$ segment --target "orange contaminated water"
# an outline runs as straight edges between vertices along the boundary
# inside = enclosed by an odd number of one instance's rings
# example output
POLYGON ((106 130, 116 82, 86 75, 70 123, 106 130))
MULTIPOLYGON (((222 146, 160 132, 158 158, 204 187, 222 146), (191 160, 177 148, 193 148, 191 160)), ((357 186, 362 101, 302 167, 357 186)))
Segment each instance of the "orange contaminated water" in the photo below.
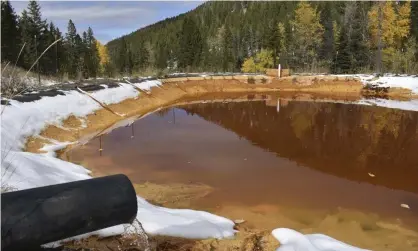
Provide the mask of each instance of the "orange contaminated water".
POLYGON ((332 103, 295 101, 265 97, 267 99, 241 102, 211 102, 178 106, 152 114, 125 127, 119 128, 92 140, 82 147, 75 148, 67 154, 70 161, 89 164, 87 166, 105 173, 125 173, 135 183, 149 182, 161 184, 184 183, 203 183, 213 188, 212 192, 196 201, 194 207, 209 210, 222 206, 232 205, 251 208, 266 205, 291 208, 302 208, 314 210, 332 210, 343 209, 356 210, 394 219, 410 226, 418 226, 418 113, 379 107, 332 103), (403 208, 401 204, 409 205, 409 209, 403 208))

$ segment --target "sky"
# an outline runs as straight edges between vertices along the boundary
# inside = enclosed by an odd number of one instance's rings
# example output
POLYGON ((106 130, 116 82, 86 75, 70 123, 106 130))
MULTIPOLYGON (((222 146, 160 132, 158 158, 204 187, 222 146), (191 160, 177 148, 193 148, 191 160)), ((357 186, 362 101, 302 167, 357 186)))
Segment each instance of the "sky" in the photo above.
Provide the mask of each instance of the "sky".
MULTIPOLYGON (((67 30, 68 19, 72 19, 76 26, 77 32, 81 33, 86 30, 89 26, 93 29, 94 35, 101 43, 106 43, 113 39, 132 32, 138 29, 154 23, 169 17, 172 17, 191 10, 204 2, 200 1, 102 1, 39 1, 43 18, 53 22, 57 26, 64 35, 67 30)), ((11 1, 12 6, 18 15, 28 6, 28 1, 11 1)))

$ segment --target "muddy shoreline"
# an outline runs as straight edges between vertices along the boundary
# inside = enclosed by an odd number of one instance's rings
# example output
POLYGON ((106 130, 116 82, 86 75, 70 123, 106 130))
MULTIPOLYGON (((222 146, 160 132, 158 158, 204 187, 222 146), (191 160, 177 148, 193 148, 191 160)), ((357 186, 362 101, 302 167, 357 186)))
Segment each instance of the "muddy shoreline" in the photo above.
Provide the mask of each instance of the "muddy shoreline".
POLYGON ((88 115, 84 120, 86 127, 82 127, 82 124, 79 119, 72 116, 63 121, 61 128, 51 124, 45 128, 41 134, 42 138, 36 137, 32 137, 27 140, 25 151, 34 152, 39 152, 43 145, 48 142, 48 139, 73 142, 107 128, 119 121, 133 117, 143 115, 163 107, 168 107, 174 105, 178 102, 191 101, 196 101, 212 94, 226 94, 263 93, 280 92, 285 96, 292 97, 303 94, 304 96, 324 97, 342 100, 356 100, 362 97, 361 93, 363 85, 359 82, 342 80, 336 81, 328 81, 319 84, 301 85, 294 85, 287 81, 273 81, 269 83, 259 84, 248 84, 246 80, 228 79, 215 79, 195 80, 178 78, 163 81, 163 85, 159 88, 154 87, 150 94, 142 93, 139 98, 125 100, 117 104, 107 106, 113 113, 105 109, 101 109, 92 114, 88 115), (114 113, 125 114, 125 116, 119 116, 114 113))
MULTIPOLYGON (((207 79, 201 80, 189 78, 164 82, 161 88, 154 87, 149 94, 143 93, 137 99, 129 99, 117 104, 107 106, 114 112, 105 109, 101 109, 81 120, 73 116, 63 121, 62 126, 50 125, 37 137, 30 137, 27 141, 25 150, 31 152, 40 152, 44 144, 50 143, 49 139, 60 141, 85 142, 114 128, 128 123, 160 109, 174 106, 223 96, 236 99, 243 98, 249 93, 275 93, 279 92, 281 97, 302 100, 329 99, 353 101, 361 99, 363 95, 363 85, 357 81, 344 79, 338 80, 329 80, 294 83, 293 79, 287 79, 260 84, 255 83, 251 84, 239 80, 227 79, 207 79), (126 114, 122 118, 116 114, 126 114)), ((329 225, 333 231, 333 236, 350 243, 365 248, 384 250, 378 240, 391 231, 396 232, 392 235, 399 239, 395 242, 399 250, 409 250, 402 243, 418 236, 416 232, 394 226, 381 222, 386 232, 373 234, 373 238, 359 238, 354 232, 376 227, 374 222, 366 220, 366 226, 359 223, 354 224, 353 219, 359 218, 366 219, 369 215, 355 215, 355 212, 324 212, 324 220, 312 218, 312 222, 318 222, 329 230, 329 225)), ((250 222, 237 226, 240 231, 235 240, 225 240, 221 241, 211 240, 194 241, 175 238, 153 237, 158 246, 162 243, 176 245, 174 249, 185 248, 189 250, 206 250, 210 249, 223 250, 231 249, 248 250, 272 250, 278 246, 278 242, 270 235, 271 228, 261 229, 256 227, 250 222)), ((185 208, 189 207, 194 199, 210 192, 211 188, 201 184, 182 184, 160 185, 147 183, 145 184, 135 184, 136 192, 153 203, 169 207, 185 208), (170 199, 173 193, 179 194, 184 198, 177 200, 170 199)), ((279 212, 274 212, 267 206, 252 209, 248 212, 238 207, 230 208, 220 208, 213 212, 234 220, 237 215, 263 222, 267 220, 264 215, 269 214, 275 215, 270 222, 266 222, 266 226, 272 226, 287 225, 308 233, 311 231, 296 220, 283 217, 279 212)), ((403 100, 413 97, 405 91, 391 92, 390 98, 403 100)), ((77 144, 68 146, 57 153, 60 158, 66 160, 66 153, 77 144)), ((96 171, 92 170, 94 176, 107 175, 96 171)), ((296 218, 302 212, 295 212, 296 218)), ((388 245, 387 250, 392 249, 388 245)))

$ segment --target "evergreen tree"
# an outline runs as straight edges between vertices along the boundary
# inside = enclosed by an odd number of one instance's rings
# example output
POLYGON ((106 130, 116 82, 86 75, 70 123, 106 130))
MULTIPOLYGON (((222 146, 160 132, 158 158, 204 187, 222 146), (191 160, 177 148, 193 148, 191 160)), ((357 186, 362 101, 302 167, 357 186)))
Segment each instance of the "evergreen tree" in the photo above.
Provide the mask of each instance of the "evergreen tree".
POLYGON ((319 59, 323 60, 327 62, 331 62, 332 61, 332 57, 334 53, 334 35, 333 22, 331 14, 331 2, 325 2, 325 5, 321 12, 321 16, 320 21, 321 25, 324 27, 324 31, 322 41, 323 41, 319 51, 319 59))
POLYGON ((145 48, 145 44, 142 42, 141 42, 138 49, 138 53, 137 53, 135 65, 140 69, 142 69, 146 68, 147 65, 149 60, 149 53, 147 49, 145 48))
POLYGON ((58 27, 55 27, 55 31, 54 38, 55 40, 59 40, 54 47, 54 51, 56 56, 56 63, 55 67, 56 71, 57 74, 61 74, 65 71, 65 67, 67 63, 66 60, 66 51, 64 45, 64 40, 61 32, 58 27))
POLYGON ((200 57, 202 50, 202 38, 199 30, 194 20, 190 17, 186 17, 183 22, 182 27, 180 34, 180 40, 179 63, 179 67, 183 69, 196 65, 200 59, 200 57))
POLYGON ((76 79, 79 80, 83 78, 88 77, 85 70, 85 57, 84 57, 86 49, 85 42, 79 34, 76 34, 75 39, 75 62, 74 60, 75 66, 75 70, 76 68, 75 75, 76 79))
POLYGON ((87 33, 88 32, 84 31, 81 38, 82 40, 81 46, 80 48, 82 60, 82 74, 84 78, 89 78, 90 76, 91 68, 90 70, 91 64, 91 57, 90 53, 89 42, 87 37, 87 33))
POLYGON ((333 66, 333 69, 334 73, 349 73, 352 65, 351 61, 350 48, 349 42, 348 39, 348 35, 345 27, 344 25, 340 33, 340 37, 339 37, 337 50, 333 66))
POLYGON ((167 68, 168 57, 169 55, 168 46, 165 44, 163 39, 158 39, 156 45, 156 52, 155 66, 159 69, 163 69, 167 68))
POLYGON ((411 34, 416 40, 418 43, 418 1, 412 1, 411 4, 410 24, 411 34))
POLYGON ((20 49, 20 33, 18 29, 17 15, 15 13, 9 1, 2 1, 1 4, 1 59, 3 63, 3 61, 16 62, 20 49))
MULTIPOLYGON (((28 5, 29 30, 30 37, 27 42, 27 47, 26 45, 27 50, 25 50, 26 54, 24 55, 31 64, 35 62, 38 56, 49 46, 47 43, 47 25, 46 21, 42 19, 40 7, 37 1, 31 0, 28 5)), ((42 72, 46 72, 45 66, 49 59, 43 57, 39 60, 37 70, 42 72)))
MULTIPOLYGON (((56 47, 51 48, 44 54, 43 58, 46 59, 42 62, 44 62, 43 66, 45 70, 44 69, 44 73, 49 74, 56 74, 58 70, 57 45, 54 46, 56 47)), ((55 42, 57 34, 56 30, 55 25, 51 22, 47 31, 46 36, 46 44, 51 44, 55 42)))
POLYGON ((411 4, 411 13, 410 18, 411 18, 410 22, 411 28, 410 26, 412 38, 413 37, 414 37, 416 41, 416 47, 417 45, 415 58, 416 58, 415 62, 418 63, 418 1, 412 1, 411 4))
POLYGON ((283 66, 287 66, 288 51, 287 47, 289 42, 287 41, 288 39, 288 35, 286 32, 286 28, 282 22, 279 22, 277 26, 279 41, 279 49, 278 47, 279 55, 279 63, 285 65, 283 66))
POLYGON ((223 71, 233 71, 234 63, 233 41, 232 34, 229 28, 227 26, 223 37, 222 48, 222 65, 223 71))
POLYGON ((88 26, 87 35, 87 40, 86 38, 87 45, 88 65, 89 72, 88 72, 90 77, 96 77, 98 73, 100 62, 99 54, 98 49, 96 45, 96 40, 93 34, 93 30, 89 27, 88 26))
POLYGON ((123 36, 120 42, 121 44, 119 51, 119 55, 118 64, 120 68, 119 67, 119 72, 122 74, 126 74, 131 75, 132 73, 133 65, 132 52, 124 37, 123 36))
POLYGON ((27 10, 23 10, 19 22, 19 27, 21 40, 20 41, 19 47, 23 49, 22 54, 20 60, 20 66, 21 66, 26 69, 29 69, 33 62, 33 57, 30 55, 34 55, 33 54, 31 50, 30 43, 33 43, 33 38, 30 26, 30 22, 27 10))
POLYGON ((67 30, 67 32, 65 38, 66 61, 66 71, 68 72, 69 76, 73 78, 77 76, 77 72, 79 57, 79 53, 77 45, 77 35, 76 27, 70 18, 68 25, 67 30))
POLYGON ((275 65, 277 64, 276 60, 278 55, 280 52, 280 40, 282 39, 280 35, 278 23, 272 21, 268 27, 265 40, 266 42, 265 48, 270 49, 273 53, 273 64, 275 65))
POLYGON ((357 5, 354 16, 352 26, 352 30, 350 40, 350 51, 352 62, 352 72, 358 72, 369 64, 369 57, 368 53, 369 49, 367 45, 367 41, 363 34, 364 34, 363 27, 362 23, 364 22, 364 18, 362 15, 362 3, 357 3, 357 5))

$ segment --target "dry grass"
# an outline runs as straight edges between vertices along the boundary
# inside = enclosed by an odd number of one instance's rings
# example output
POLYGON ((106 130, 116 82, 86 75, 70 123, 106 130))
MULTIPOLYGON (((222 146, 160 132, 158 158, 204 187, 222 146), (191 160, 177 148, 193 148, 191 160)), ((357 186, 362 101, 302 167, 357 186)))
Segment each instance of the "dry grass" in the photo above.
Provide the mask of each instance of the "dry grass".
POLYGON ((58 78, 51 77, 42 75, 41 78, 41 83, 38 82, 38 77, 36 73, 27 73, 27 71, 19 67, 11 66, 10 67, 10 63, 6 68, 2 63, 1 86, 1 94, 6 97, 10 97, 15 94, 20 93, 31 88, 35 89, 42 86, 47 82, 52 82, 50 81, 58 82, 58 78))

